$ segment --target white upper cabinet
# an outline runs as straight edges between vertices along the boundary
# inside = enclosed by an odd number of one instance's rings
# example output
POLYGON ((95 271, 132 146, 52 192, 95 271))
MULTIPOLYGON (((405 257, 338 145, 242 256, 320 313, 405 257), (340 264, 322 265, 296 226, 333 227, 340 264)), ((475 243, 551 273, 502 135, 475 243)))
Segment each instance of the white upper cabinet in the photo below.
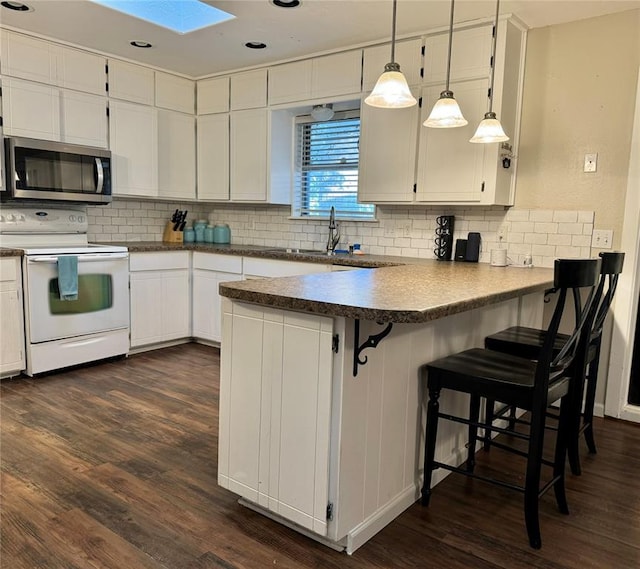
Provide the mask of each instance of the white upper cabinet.
POLYGON ((311 94, 312 98, 324 98, 361 92, 362 66, 362 50, 354 50, 316 58, 312 59, 312 75, 311 94))
POLYGON ((199 200, 229 200, 229 113, 219 113, 218 114, 204 115, 198 117, 197 138, 197 196, 199 200))
POLYGON ((1 30, 2 37, 1 44, 1 51, 2 73, 4 75, 50 84, 57 84, 57 66, 60 47, 53 43, 19 34, 1 30))
POLYGON ((110 104, 110 148, 112 152, 112 182, 114 195, 157 196, 158 192, 158 143, 157 110, 153 107, 112 100, 110 104))
POLYGON ((353 50, 276 66, 269 69, 269 105, 306 100, 326 98, 361 92, 362 58, 362 50, 353 50))
POLYGON ((267 109, 252 109, 251 110, 235 111, 230 114, 230 196, 232 201, 267 201, 267 139, 268 135, 267 124, 267 109))
MULTIPOLYGON (((455 31, 452 44, 451 71, 451 81, 455 81, 485 77, 489 74, 491 62, 492 26, 488 25, 475 28, 455 31)), ((448 33, 443 33, 426 38, 425 44, 424 67, 424 83, 442 82, 443 90, 446 77, 448 46, 448 33)))
POLYGON ((107 106, 107 98, 100 96, 68 90, 61 90, 61 140, 69 143, 107 148, 107 133, 108 129, 106 116, 107 106))
POLYGON ((230 103, 230 81, 229 77, 219 77, 217 78, 205 79, 197 81, 197 114, 200 115, 228 112, 230 103))
POLYGON ((16 79, 4 78, 2 102, 3 111, 4 131, 5 135, 19 136, 57 141, 61 141, 60 118, 60 95, 57 87, 16 79))
POLYGON ((270 105, 299 101, 311 98, 312 63, 311 60, 303 60, 271 67, 269 71, 268 100, 270 105))
POLYGON ((195 116, 161 109, 158 112, 158 196, 168 198, 196 199, 196 143, 195 116))
MULTIPOLYGON (((421 73, 422 63, 422 39, 414 39, 397 42, 395 48, 395 60, 400 66, 402 71, 406 78, 409 85, 419 85, 422 81, 421 73)), ((364 49, 363 64, 363 91, 368 93, 373 89, 379 77, 384 70, 384 65, 390 61, 390 44, 385 44, 364 49)))
POLYGON ((240 110, 265 107, 267 103, 267 68, 235 74, 230 77, 230 100, 231 110, 240 110))
POLYGON ((390 109, 376 108, 362 103, 361 114, 360 155, 358 181, 358 201, 366 203, 409 201, 413 200, 419 110, 418 106, 398 109, 390 109))
POLYGON ((170 74, 156 71, 155 74, 155 105, 160 108, 193 114, 195 109, 195 90, 194 81, 170 74))
POLYGON ((106 95, 106 58, 78 50, 62 47, 61 52, 60 62, 58 66, 58 73, 59 83, 61 87, 98 95, 106 95))
POLYGON ((152 69, 116 60, 110 60, 108 69, 109 85, 109 97, 149 105, 154 105, 154 72, 152 69))
MULTIPOLYGON (((468 82, 451 83, 451 87, 460 106, 470 123, 463 127, 446 129, 420 128, 420 138, 416 200, 421 201, 444 202, 481 202, 485 191, 485 167, 487 172, 493 165, 488 152, 490 145, 484 144, 472 144, 468 142, 473 135, 480 119, 486 112, 488 84, 487 78, 468 82)), ((435 85, 423 91, 422 122, 427 118, 442 89, 441 85, 435 85)))

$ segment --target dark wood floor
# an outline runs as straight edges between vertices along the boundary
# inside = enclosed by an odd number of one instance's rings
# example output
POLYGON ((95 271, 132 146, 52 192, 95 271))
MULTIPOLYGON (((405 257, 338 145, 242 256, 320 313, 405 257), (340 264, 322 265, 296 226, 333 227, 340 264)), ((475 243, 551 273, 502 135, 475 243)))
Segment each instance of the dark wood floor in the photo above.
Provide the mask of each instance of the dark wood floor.
MULTIPOLYGON (((216 349, 190 344, 31 380, 24 378, 3 381, 0 390, 1 418, 1 567, 14 569, 57 568, 169 569, 338 568, 466 568, 483 569, 640 568, 640 426, 600 419, 596 425, 600 454, 583 458, 583 476, 567 478, 570 517, 557 513, 551 492, 541 500, 543 547, 539 552, 528 548, 522 517, 520 495, 453 474, 436 488, 429 509, 416 504, 351 556, 335 552, 238 505, 235 496, 217 486, 216 477, 219 354, 216 349)), ((478 453, 486 468, 512 464, 503 459, 503 452, 478 453)))

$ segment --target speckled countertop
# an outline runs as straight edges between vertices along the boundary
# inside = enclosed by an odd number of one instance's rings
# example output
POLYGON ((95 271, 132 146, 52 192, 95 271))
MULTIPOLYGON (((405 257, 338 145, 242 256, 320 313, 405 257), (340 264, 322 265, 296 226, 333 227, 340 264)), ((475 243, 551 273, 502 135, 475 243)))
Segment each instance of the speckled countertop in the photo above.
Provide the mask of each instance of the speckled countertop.
POLYGON ((16 249, 10 248, 0 247, 0 257, 6 257, 23 256, 23 251, 20 249, 16 249))
POLYGON ((226 297, 280 308, 348 318, 403 323, 416 323, 425 322, 523 295, 548 289, 553 285, 553 270, 540 268, 524 269, 509 267, 492 267, 488 264, 424 261, 418 265, 406 265, 376 269, 314 274, 303 276, 221 283, 220 294, 226 297))

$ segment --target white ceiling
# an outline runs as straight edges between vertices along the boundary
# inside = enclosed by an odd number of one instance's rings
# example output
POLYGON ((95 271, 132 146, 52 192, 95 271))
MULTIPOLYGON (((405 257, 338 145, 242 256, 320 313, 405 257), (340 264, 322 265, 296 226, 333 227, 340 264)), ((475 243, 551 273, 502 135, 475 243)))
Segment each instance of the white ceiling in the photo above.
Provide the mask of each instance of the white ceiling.
MULTIPOLYGON (((390 39, 392 0, 301 0, 300 7, 285 9, 276 7, 267 0, 206 0, 210 4, 235 15, 235 19, 209 28, 182 35, 128 16, 85 0, 20 0, 35 9, 31 12, 17 12, 0 7, 0 25, 21 29, 106 53, 195 77, 285 60, 348 46, 390 39), (152 49, 138 49, 129 45, 130 40, 141 40, 153 44, 152 49), (243 46, 248 41, 265 42, 268 48, 261 50, 251 50, 243 46)), ((532 29, 636 8, 640 8, 640 0, 503 0, 499 12, 515 14, 532 29)), ((420 33, 432 28, 448 25, 450 0, 399 0, 397 12, 398 35, 420 33)), ((455 5, 455 21, 459 22, 480 18, 494 18, 495 0, 458 0, 455 5)))

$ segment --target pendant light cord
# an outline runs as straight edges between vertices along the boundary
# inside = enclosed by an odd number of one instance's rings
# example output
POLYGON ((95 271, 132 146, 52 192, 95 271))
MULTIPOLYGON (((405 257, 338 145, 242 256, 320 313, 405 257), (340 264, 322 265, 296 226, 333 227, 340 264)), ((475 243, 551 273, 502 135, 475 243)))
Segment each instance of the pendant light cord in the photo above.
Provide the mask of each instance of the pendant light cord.
POLYGON ((447 62, 446 79, 445 91, 449 91, 450 81, 450 70, 451 66, 452 46, 453 27, 454 13, 454 6, 455 0, 451 0, 450 22, 449 29, 448 54, 447 62))
POLYGON ((392 26, 391 52, 391 63, 395 63, 395 50, 396 28, 396 16, 397 0, 393 0, 392 26))
POLYGON ((493 94, 495 71, 495 59, 497 39, 498 30, 499 8, 500 0, 496 0, 496 11, 493 34, 492 50, 491 59, 491 74, 489 92, 490 93, 489 110, 490 114, 492 112, 493 102, 493 94))

